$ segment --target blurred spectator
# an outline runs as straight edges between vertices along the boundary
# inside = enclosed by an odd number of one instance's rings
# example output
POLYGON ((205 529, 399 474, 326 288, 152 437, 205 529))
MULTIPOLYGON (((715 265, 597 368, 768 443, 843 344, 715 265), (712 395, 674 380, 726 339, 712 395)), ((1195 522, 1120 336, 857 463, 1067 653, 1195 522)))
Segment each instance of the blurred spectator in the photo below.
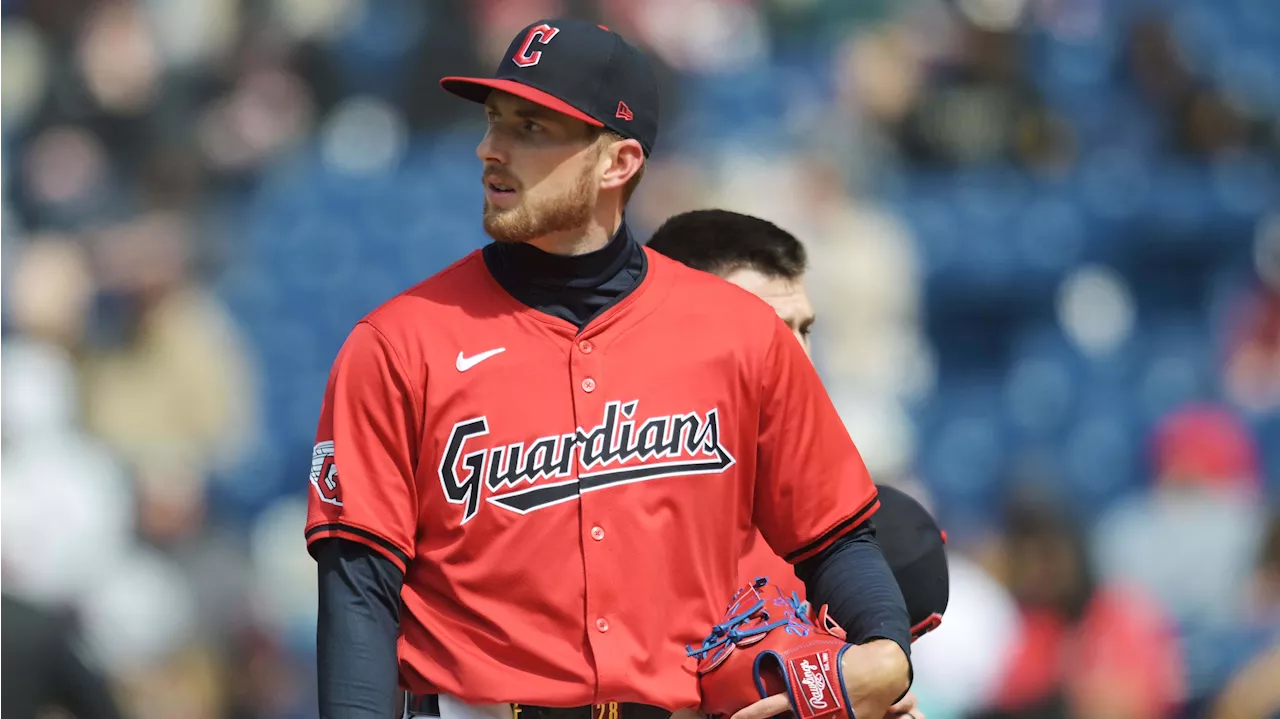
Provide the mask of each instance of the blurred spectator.
POLYGON ((1185 49, 1180 46, 1167 19, 1160 16, 1147 16, 1135 22, 1130 32, 1126 49, 1128 70, 1140 98, 1151 104, 1164 121, 1167 148, 1184 156, 1205 158, 1222 155, 1252 147, 1264 147, 1268 144, 1265 118, 1248 113, 1240 101, 1245 98, 1231 98, 1221 90, 1202 80, 1187 65, 1185 49))
POLYGON ((714 75, 758 66, 768 59, 770 51, 766 29, 756 3, 749 0, 651 0, 642 5, 626 0, 602 0, 600 4, 604 23, 641 42, 664 63, 684 73, 714 75))
POLYGON ((1262 545, 1252 582, 1250 599, 1243 615, 1239 634, 1243 645, 1238 655, 1242 658, 1241 665, 1225 683, 1225 690, 1212 701, 1212 719, 1266 719, 1280 715, 1280 672, 1280 508, 1272 512, 1265 540, 1262 545))
POLYGON ((19 127, 25 124, 36 111, 45 91, 49 69, 49 50, 42 35, 30 22, 16 18, 6 18, 0 33, 4 37, 0 47, 2 81, 0 81, 0 116, 7 128, 19 127))
POLYGON ((1262 413, 1280 408, 1280 215, 1273 215, 1260 224, 1255 245, 1255 266, 1261 283, 1237 301, 1228 331, 1224 383, 1232 401, 1239 406, 1253 412, 1262 413))
POLYGON ((37 235, 27 239, 18 251, 6 295, 5 314, 15 329, 29 337, 71 351, 79 346, 85 334, 95 287, 88 258, 82 247, 71 237, 55 235, 37 235))
POLYGON ((1280 714, 1280 683, 1275 680, 1280 674, 1280 644, 1276 644, 1255 659, 1230 681, 1227 690, 1214 708, 1211 719, 1272 719, 1280 714))
POLYGON ((195 129, 198 145, 210 167, 215 171, 232 175, 257 169, 270 158, 289 149, 305 137, 313 122, 313 99, 310 91, 297 76, 271 58, 245 71, 227 94, 211 104, 202 114, 195 129))
POLYGON ((893 128, 900 126, 908 112, 919 101, 927 70, 924 40, 906 21, 884 21, 851 35, 834 53, 836 86, 832 110, 839 119, 836 131, 822 133, 819 141, 846 160, 842 169, 849 188, 872 189, 881 175, 894 169, 893 128))
POLYGON ((101 108, 112 114, 129 115, 138 114, 153 102, 159 91, 159 83, 162 67, 156 41, 143 8, 128 0, 95 3, 87 12, 82 29, 81 42, 77 45, 79 70, 91 95, 101 108))
POLYGON ((1251 583, 1251 591, 1245 616, 1248 624, 1264 628, 1280 629, 1280 506, 1273 508, 1264 540, 1261 544, 1255 571, 1251 583))
POLYGON ((1001 682, 1014 658, 1012 654, 1022 630, 1017 608, 1008 592, 977 562, 949 545, 948 550, 948 566, 950 577, 950 596, 947 613, 941 626, 918 641, 911 650, 914 675, 913 690, 917 695, 924 713, 931 719, 959 719, 991 705, 997 700, 1001 682))
POLYGON ((241 460, 256 431, 253 369, 235 325, 218 301, 190 279, 188 231, 182 217, 158 213, 106 229, 93 242, 100 288, 93 338, 86 346, 82 362, 88 427, 110 445, 134 470, 140 493, 140 518, 144 534, 162 540, 182 537, 202 526, 204 483, 211 472, 229 469, 241 460))
POLYGON ((316 716, 314 680, 311 676, 314 659, 310 657, 300 657, 289 652, 277 634, 260 629, 250 628, 237 638, 229 664, 231 704, 225 716, 246 719, 262 716, 300 718, 316 716))
POLYGON ((1022 631, 1011 652, 1008 668, 990 710, 977 716, 994 718, 1069 717, 1076 719, 1153 719, 1172 716, 1184 699, 1182 658, 1174 625, 1155 601, 1122 580, 1097 577, 1084 534, 1050 496, 1027 495, 1012 498, 1006 512, 1004 539, 998 548, 997 561, 1020 611, 1022 631))
POLYGON ((222 669, 215 661, 215 645, 201 638, 195 593, 182 566, 154 550, 139 546, 135 548, 82 600, 79 609, 84 618, 87 639, 96 648, 120 689, 121 702, 128 715, 141 719, 217 719, 221 689, 218 679, 222 669))
POLYGON ((103 584, 130 550, 134 518, 133 499, 126 474, 101 444, 81 433, 75 371, 70 354, 60 348, 33 340, 9 338, 3 348, 3 393, 4 399, 2 472, 3 502, 0 506, 5 591, 30 600, 58 607, 73 607, 103 584))
MULTIPOLYGON (((181 572, 173 563, 138 546, 134 540, 135 498, 124 471, 104 447, 81 432, 76 376, 71 357, 64 349, 30 339, 9 337, 4 346, 3 496, 3 553, 0 558, 7 595, 35 604, 31 636, 16 635, 15 641, 40 644, 45 652, 62 651, 40 616, 45 610, 79 618, 83 636, 77 640, 77 652, 98 657, 113 685, 165 665, 173 648, 190 639, 194 616, 192 596, 181 572)), ((7 603, 5 619, 14 622, 5 634, 7 660, 10 634, 25 620, 22 606, 11 618, 7 603)), ((6 691, 12 674, 21 663, 10 661, 5 668, 6 691)), ((185 705, 181 712, 167 715, 176 719, 194 716, 185 705)), ((41 691, 48 679, 31 684, 31 691, 41 691)), ((45 672, 41 664, 32 664, 30 671, 45 672)), ((126 690, 122 704, 132 705, 126 690)))
POLYGON ((1138 495, 1117 504, 1101 519, 1093 541, 1102 574, 1107 580, 1132 582, 1153 594, 1181 621, 1205 628, 1228 626, 1239 618, 1246 598, 1245 590, 1265 521, 1265 505, 1259 503, 1261 479, 1256 446, 1246 427, 1230 412, 1218 406, 1193 405, 1178 409, 1158 426, 1150 446, 1154 476, 1150 493, 1138 495))
POLYGON ((13 597, 6 593, 0 601, 8 628, 3 634, 1 655, 5 669, 2 682, 3 700, 0 712, 11 719, 36 719, 52 709, 68 712, 77 719, 116 719, 122 716, 104 673, 86 650, 69 622, 37 605, 13 597))
POLYGON ((896 101, 881 105, 883 115, 893 122, 891 131, 907 163, 929 167, 952 168, 995 162, 1007 162, 1031 169, 1053 169, 1070 162, 1074 154, 1073 141, 1067 124, 1050 110, 1024 72, 1027 64, 1016 29, 1022 13, 973 14, 968 8, 1021 8, 1024 2, 978 2, 957 4, 961 15, 957 53, 929 71, 914 100, 903 112, 896 101))
POLYGON ((106 212, 111 200, 118 198, 121 193, 109 186, 111 170, 107 151, 99 137, 87 128, 69 124, 45 129, 33 137, 25 149, 22 170, 22 194, 34 218, 53 227, 74 226, 106 212))

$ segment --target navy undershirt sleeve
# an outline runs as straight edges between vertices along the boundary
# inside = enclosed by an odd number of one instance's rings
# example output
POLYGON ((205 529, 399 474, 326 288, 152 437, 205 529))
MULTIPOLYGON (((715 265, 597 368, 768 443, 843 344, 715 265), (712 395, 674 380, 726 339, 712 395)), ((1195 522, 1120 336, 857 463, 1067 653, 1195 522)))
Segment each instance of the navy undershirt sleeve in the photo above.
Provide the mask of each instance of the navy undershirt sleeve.
POLYGON ((317 638, 317 660, 319 711, 321 719, 385 719, 397 715, 398 667, 396 646, 399 626, 400 592, 404 576, 391 561, 361 543, 337 538, 317 540, 312 549, 318 564, 319 592, 317 638))
POLYGON ((821 553, 796 565, 796 576, 805 583, 807 595, 814 606, 828 605, 828 614, 846 631, 848 642, 861 645, 875 639, 889 639, 900 645, 910 662, 910 619, 902 593, 876 539, 873 521, 869 520, 839 539, 821 553))

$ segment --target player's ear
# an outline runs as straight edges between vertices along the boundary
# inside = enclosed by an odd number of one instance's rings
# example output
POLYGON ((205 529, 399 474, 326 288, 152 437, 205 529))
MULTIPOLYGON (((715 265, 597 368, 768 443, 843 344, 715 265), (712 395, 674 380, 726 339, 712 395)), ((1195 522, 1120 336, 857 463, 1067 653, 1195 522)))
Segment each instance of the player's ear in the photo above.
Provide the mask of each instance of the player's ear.
POLYGON ((608 144, 602 155, 602 161, 608 160, 601 179, 601 189, 617 189, 622 188, 639 172, 644 163, 644 154, 640 143, 636 140, 627 138, 617 140, 608 144))

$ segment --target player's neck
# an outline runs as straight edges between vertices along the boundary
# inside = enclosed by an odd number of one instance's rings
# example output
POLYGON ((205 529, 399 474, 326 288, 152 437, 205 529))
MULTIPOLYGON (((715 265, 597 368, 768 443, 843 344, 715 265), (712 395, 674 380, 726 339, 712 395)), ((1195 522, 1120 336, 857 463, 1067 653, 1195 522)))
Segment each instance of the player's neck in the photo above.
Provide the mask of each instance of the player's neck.
POLYGON ((600 207, 586 225, 566 231, 553 233, 528 241, 529 244, 547 253, 565 256, 577 256, 597 251, 606 246, 615 235, 622 222, 622 211, 600 207))
POLYGON ((587 254, 594 252, 604 247, 612 236, 600 228, 599 231, 585 231, 579 230, 570 232, 554 233, 528 242, 528 244, 550 254, 565 256, 575 256, 587 254))

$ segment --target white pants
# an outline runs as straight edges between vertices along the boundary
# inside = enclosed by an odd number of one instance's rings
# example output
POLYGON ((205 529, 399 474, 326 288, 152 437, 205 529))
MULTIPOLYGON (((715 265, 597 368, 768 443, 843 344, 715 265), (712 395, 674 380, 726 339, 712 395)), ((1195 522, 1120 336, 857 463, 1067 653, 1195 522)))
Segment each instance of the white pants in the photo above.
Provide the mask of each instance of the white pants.
MULTIPOLYGON (((450 695, 442 694, 438 695, 439 703, 439 715, 411 711, 408 705, 408 695, 406 694, 402 719, 514 719, 512 705, 508 703, 481 705, 469 705, 450 695)), ((681 710, 672 714, 671 719, 701 719, 701 715, 691 710, 681 710)))
POLYGON ((469 705, 450 695, 439 694, 439 716, 411 711, 408 705, 408 695, 406 695, 406 704, 404 708, 403 719, 513 719, 512 705, 508 703, 481 705, 469 705))

